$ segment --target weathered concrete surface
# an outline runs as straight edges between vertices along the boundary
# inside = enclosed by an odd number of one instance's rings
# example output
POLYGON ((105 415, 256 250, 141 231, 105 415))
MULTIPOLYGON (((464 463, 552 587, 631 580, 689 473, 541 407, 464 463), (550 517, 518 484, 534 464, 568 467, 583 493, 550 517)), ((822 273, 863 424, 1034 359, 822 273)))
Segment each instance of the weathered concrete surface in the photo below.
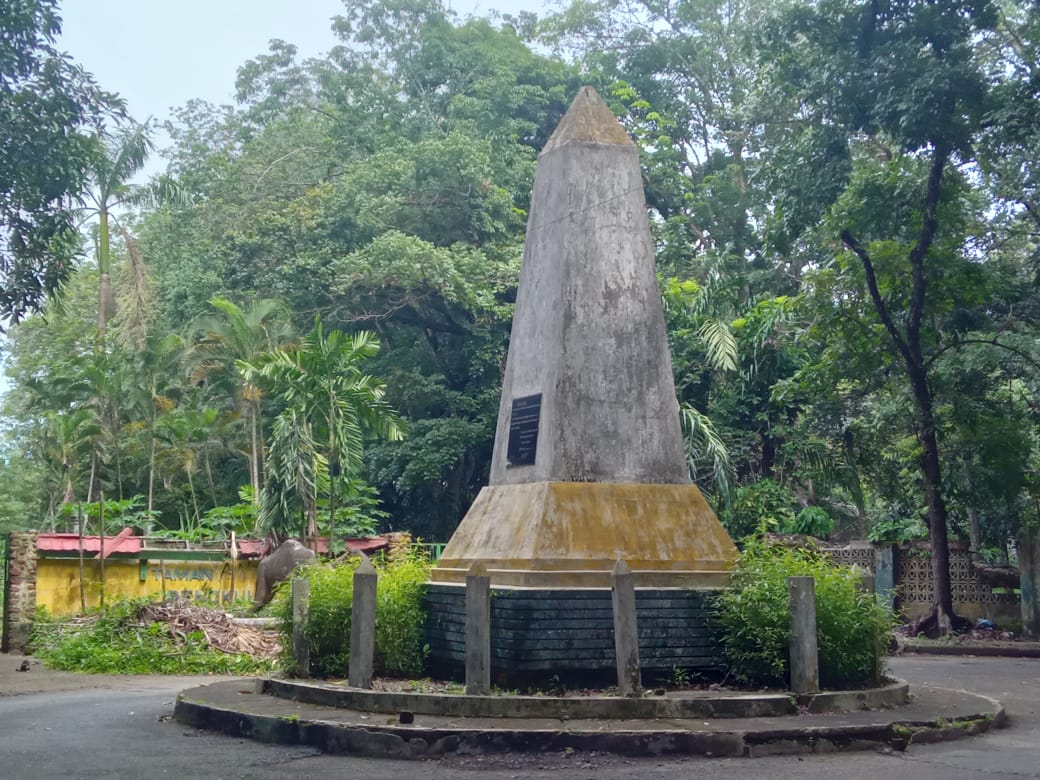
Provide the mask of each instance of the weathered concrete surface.
MULTIPOLYGON (((610 587, 610 572, 619 559, 630 567, 635 587, 724 588, 738 551, 689 477, 638 153, 621 125, 593 89, 585 87, 579 93, 540 156, 536 170, 489 480, 447 545, 430 578, 436 583, 460 583, 474 564, 486 565, 493 586, 552 589, 610 587), (525 445, 511 448, 511 436, 525 445)), ((578 652, 560 661, 581 660, 578 652)))
POLYGON ((638 623, 633 576, 624 561, 619 560, 612 574, 612 605, 617 676, 617 687, 622 695, 628 697, 640 695, 642 686, 639 657, 638 623))
POLYGON ((310 676, 310 642, 306 635, 306 631, 309 619, 310 582, 305 578, 297 577, 292 580, 291 587, 292 622, 292 651, 297 673, 303 676, 310 676))
POLYGON ((491 633, 490 580, 486 567, 478 563, 473 566, 466 578, 465 604, 466 608, 465 633, 465 670, 466 692, 470 695, 484 695, 490 693, 491 683, 491 633))
POLYGON ((224 683, 186 690, 178 697, 174 717, 183 724, 261 741, 308 745, 327 752, 399 758, 422 758, 452 753, 471 754, 504 752, 599 751, 630 756, 688 755, 734 756, 823 753, 890 746, 903 750, 910 742, 949 739, 980 733, 1004 721, 1003 707, 995 700, 961 691, 930 688, 916 689, 914 703, 894 710, 848 712, 837 715, 795 715, 715 721, 700 719, 598 719, 453 717, 415 714, 412 722, 404 726, 394 710, 380 715, 326 707, 251 693, 239 683, 224 683))
POLYGON ((896 708, 908 704, 910 687, 906 681, 895 680, 877 688, 851 691, 826 691, 797 699, 790 693, 742 693, 706 691, 685 691, 642 697, 594 696, 518 696, 490 695, 483 696, 361 690, 334 683, 273 679, 257 681, 257 692, 295 702, 363 712, 381 713, 402 711, 453 718, 500 718, 584 720, 738 719, 789 716, 801 709, 815 714, 896 708))
POLYGON ((1032 639, 1040 638, 1040 529, 1030 528, 1023 528, 1020 535, 1019 546, 1019 555, 1021 610, 1023 629, 1023 635, 1032 639))
POLYGON ((637 149, 594 89, 583 88, 543 151, 537 166, 504 382, 490 480, 491 485, 552 481, 689 484, 652 244, 637 149), (541 393, 541 414, 535 464, 509 467, 506 456, 513 399, 541 393))
POLYGON ((799 576, 787 578, 789 596, 791 637, 790 641, 790 670, 792 690, 800 695, 813 694, 819 690, 819 665, 817 633, 815 583, 812 576, 799 576))
POLYGON ((992 657, 1040 659, 1040 641, 1023 641, 977 640, 965 642, 911 638, 900 639, 900 652, 907 654, 976 657, 992 657))
POLYGON ((373 676, 378 574, 366 555, 353 576, 350 651, 348 676, 351 686, 359 688, 370 688, 373 676))
POLYGON ((483 489, 442 554, 430 578, 435 582, 462 582, 473 563, 485 562, 495 586, 558 587, 610 587, 610 573, 620 555, 631 569, 637 587, 726 587, 737 550, 696 486, 605 483, 542 483, 490 486, 483 489))

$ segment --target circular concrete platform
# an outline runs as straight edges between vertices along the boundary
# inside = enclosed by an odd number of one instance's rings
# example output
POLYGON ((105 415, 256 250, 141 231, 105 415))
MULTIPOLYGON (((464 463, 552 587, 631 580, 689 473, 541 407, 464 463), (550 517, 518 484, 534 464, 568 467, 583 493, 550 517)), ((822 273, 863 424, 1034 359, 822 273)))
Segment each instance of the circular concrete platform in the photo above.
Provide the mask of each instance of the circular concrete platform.
MULTIPOLYGON (((1005 722, 1004 709, 996 700, 962 691, 915 685, 909 703, 882 709, 871 709, 860 691, 835 693, 831 704, 842 702, 851 709, 814 713, 783 695, 785 715, 775 712, 776 702, 761 703, 765 697, 727 696, 689 697, 626 699, 588 696, 581 705, 579 697, 474 697, 428 694, 388 694, 313 683, 247 679, 187 689, 178 696, 174 718, 187 725, 266 742, 309 745, 330 753, 415 759, 452 753, 471 754, 498 752, 600 751, 632 756, 682 755, 735 756, 824 752, 873 748, 884 745, 903 750, 908 744, 954 739, 980 733, 1005 722), (349 708, 313 702, 317 699, 355 705, 349 708), (539 699, 545 703, 534 709, 520 699, 539 699), (604 711, 604 698, 615 706, 604 711), (724 716, 719 712, 740 712, 745 714, 724 716)), ((886 691, 890 697, 904 682, 871 692, 886 691)))

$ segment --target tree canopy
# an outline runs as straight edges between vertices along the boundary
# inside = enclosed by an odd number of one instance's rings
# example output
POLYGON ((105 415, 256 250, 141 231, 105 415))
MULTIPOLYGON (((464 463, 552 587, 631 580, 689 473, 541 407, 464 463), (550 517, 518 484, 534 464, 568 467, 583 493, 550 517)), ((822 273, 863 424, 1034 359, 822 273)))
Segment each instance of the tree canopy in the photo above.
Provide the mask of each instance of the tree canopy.
MULTIPOLYGON (((233 107, 189 102, 172 119, 163 190, 179 197, 151 199, 123 218, 98 263, 72 264, 72 202, 92 171, 110 171, 142 129, 126 122, 98 124, 89 112, 102 105, 88 77, 61 81, 77 95, 72 163, 54 201, 63 221, 45 242, 57 276, 70 273, 61 296, 11 331, 5 469, 27 487, 0 500, 7 523, 62 524, 60 508, 72 502, 142 495, 157 529, 188 535, 251 526, 277 532, 394 528, 445 541, 486 481, 535 161, 580 84, 594 84, 638 144, 692 473, 734 535, 778 528, 894 540, 930 538, 937 581, 936 625, 950 627, 948 540, 964 538, 978 560, 1008 559, 1022 526, 1040 523, 1040 216, 1037 121, 1040 117, 1040 9, 1025 0, 822 0, 583 1, 544 17, 458 18, 439 1, 348 0, 334 26, 341 45, 303 62, 291 43, 279 41, 240 68, 233 107)), ((30 60, 13 59, 14 89, 39 88, 56 26, 52 3, 14 4, 10 17, 36 33, 19 38, 30 60)), ((10 313, 30 310, 39 297, 6 304, 10 313)), ((122 198, 125 173, 106 192, 122 198)))
POLYGON ((98 151, 94 131, 112 111, 119 112, 121 103, 99 89, 90 76, 53 46, 61 29, 56 0, 11 0, 0 9, 0 241, 0 317, 11 322, 39 309, 46 296, 56 291, 72 271, 81 241, 77 229, 76 199, 87 188, 88 176, 98 151))

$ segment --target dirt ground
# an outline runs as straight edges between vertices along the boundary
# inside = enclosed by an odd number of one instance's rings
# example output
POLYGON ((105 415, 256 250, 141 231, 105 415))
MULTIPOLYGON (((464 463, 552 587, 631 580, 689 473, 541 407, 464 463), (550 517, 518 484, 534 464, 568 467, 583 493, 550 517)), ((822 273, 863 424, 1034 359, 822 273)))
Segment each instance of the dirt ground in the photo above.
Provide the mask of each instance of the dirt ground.
POLYGON ((147 689, 174 686, 183 682, 183 686, 204 684, 208 681, 238 679, 242 676, 186 676, 180 677, 156 675, 99 675, 57 671, 46 668, 39 660, 30 656, 0 653, 0 696, 11 696, 93 689, 147 689), (28 671, 21 671, 24 661, 28 661, 28 671))

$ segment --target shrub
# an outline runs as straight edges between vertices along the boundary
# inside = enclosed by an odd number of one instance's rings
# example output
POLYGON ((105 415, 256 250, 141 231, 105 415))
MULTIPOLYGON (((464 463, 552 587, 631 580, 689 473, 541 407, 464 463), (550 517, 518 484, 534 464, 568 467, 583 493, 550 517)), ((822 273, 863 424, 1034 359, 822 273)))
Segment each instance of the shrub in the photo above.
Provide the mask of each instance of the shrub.
POLYGON ((866 536, 870 542, 893 542, 901 544, 911 541, 924 540, 928 538, 927 526, 919 517, 890 516, 882 517, 873 525, 866 536))
POLYGON ((767 531, 778 531, 794 522, 795 516, 793 508, 796 504, 794 496, 787 488, 769 479, 763 479, 748 485, 740 486, 734 492, 731 500, 722 507, 718 518, 733 538, 738 540, 762 530, 767 531))
MULTIPOLYGON (((423 597, 429 570, 428 558, 415 547, 391 556, 373 560, 378 573, 375 643, 375 673, 415 677, 422 673, 426 650, 423 643, 425 616, 423 597)), ((306 634, 310 643, 311 674, 316 677, 346 677, 349 672, 351 616, 354 573, 361 559, 353 558, 344 563, 334 565, 320 563, 302 567, 297 573, 310 581, 309 619, 306 634)), ((295 671, 291 657, 292 611, 289 579, 277 588, 273 601, 272 614, 277 617, 286 652, 287 671, 295 671)))
MULTIPOLYGON (((309 616, 306 634, 310 645, 311 674, 317 677, 346 676, 349 662, 349 641, 351 626, 351 607, 353 588, 353 575, 360 559, 352 558, 343 563, 336 565, 317 563, 299 567, 293 576, 305 577, 310 582, 309 616)), ((291 577, 278 584, 272 601, 271 614, 278 619, 283 642, 285 667, 291 673, 297 672, 292 653, 292 622, 291 577)))
POLYGON ((817 506, 806 506, 792 519, 794 520, 783 527, 782 532, 790 534, 801 534, 825 539, 830 534, 834 527, 834 522, 826 510, 817 506))
POLYGON ((34 652, 50 668, 75 672, 121 674, 256 674, 271 671, 272 663, 246 654, 230 654, 210 647, 200 630, 174 638, 165 624, 157 622, 142 622, 139 616, 142 608, 150 602, 146 598, 118 601, 103 612, 97 611, 73 619, 51 618, 42 610, 38 611, 31 639, 34 652))
POLYGON ((724 653, 731 673, 737 680, 750 685, 788 685, 790 676, 790 623, 787 578, 793 576, 812 576, 815 582, 821 686, 825 688, 847 688, 869 684, 873 673, 875 641, 886 647, 894 623, 890 612, 869 594, 859 590, 859 573, 854 569, 834 565, 815 551, 774 546, 759 540, 749 539, 734 572, 732 588, 720 596, 718 603, 724 653))
POLYGON ((414 547, 403 554, 389 559, 386 565, 379 567, 375 647, 376 651, 376 668, 385 674, 410 677, 421 675, 427 650, 424 643, 425 610, 423 600, 430 567, 427 556, 414 547))

